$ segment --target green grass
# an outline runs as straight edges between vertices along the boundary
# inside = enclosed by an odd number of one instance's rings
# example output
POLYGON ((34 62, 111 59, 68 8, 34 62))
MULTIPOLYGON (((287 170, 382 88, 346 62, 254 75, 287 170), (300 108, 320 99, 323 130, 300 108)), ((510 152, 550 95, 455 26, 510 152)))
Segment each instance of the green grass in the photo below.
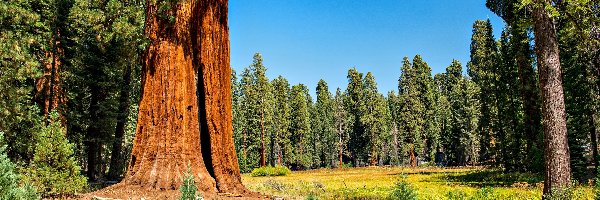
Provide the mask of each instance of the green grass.
MULTIPOLYGON (((399 179, 404 176, 403 180, 416 190, 417 199, 430 199, 434 200, 447 199, 542 199, 543 180, 540 175, 525 173, 513 173, 505 174, 498 170, 477 168, 448 168, 428 167, 420 168, 398 167, 383 168, 379 167, 370 167, 368 168, 327 169, 294 172, 286 176, 272 177, 254 177, 249 174, 243 174, 242 179, 243 183, 251 190, 288 199, 305 199, 309 197, 316 199, 385 199, 390 196, 399 179)), ((574 189, 574 199, 594 199, 593 188, 589 186, 579 186, 574 189)))
POLYGON ((262 167, 254 169, 250 174, 250 175, 254 177, 273 176, 285 176, 291 173, 291 170, 288 168, 284 166, 279 166, 273 167, 270 166, 266 167, 262 167))

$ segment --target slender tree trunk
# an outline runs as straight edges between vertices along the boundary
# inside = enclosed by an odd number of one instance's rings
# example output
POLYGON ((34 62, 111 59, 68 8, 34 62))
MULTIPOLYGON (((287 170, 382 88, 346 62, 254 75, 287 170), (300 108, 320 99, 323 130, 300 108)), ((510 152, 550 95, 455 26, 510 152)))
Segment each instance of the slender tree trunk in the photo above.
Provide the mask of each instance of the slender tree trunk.
MULTIPOLYGON (((175 190, 182 184, 182 176, 188 165, 197 179, 196 183, 200 191, 207 193, 224 192, 238 194, 247 194, 248 192, 241 182, 241 178, 233 141, 231 98, 231 71, 229 63, 228 0, 198 0, 196 1, 181 1, 172 6, 172 10, 165 11, 159 8, 160 2, 147 1, 145 33, 151 41, 143 62, 142 91, 136 135, 129 168, 126 176, 122 183, 126 185, 135 185, 158 189, 175 190), (175 20, 164 19, 165 15, 174 16, 175 20)), ((170 0, 161 3, 177 3, 170 0)))
POLYGON ((128 116, 130 103, 129 105, 130 90, 131 76, 132 70, 130 66, 127 66, 124 71, 119 100, 119 114, 117 118, 117 122, 112 147, 110 164, 108 176, 109 180, 115 180, 119 179, 125 169, 123 155, 122 150, 123 139, 128 116))
POLYGON ((550 0, 535 0, 536 5, 534 5, 533 13, 535 40, 536 50, 539 66, 540 85, 542 94, 542 100, 543 126, 545 135, 544 140, 545 175, 544 190, 544 195, 550 195, 556 190, 564 189, 569 186, 571 172, 569 150, 567 139, 566 117, 562 82, 561 69, 556 31, 551 14, 544 8, 551 5, 550 0))

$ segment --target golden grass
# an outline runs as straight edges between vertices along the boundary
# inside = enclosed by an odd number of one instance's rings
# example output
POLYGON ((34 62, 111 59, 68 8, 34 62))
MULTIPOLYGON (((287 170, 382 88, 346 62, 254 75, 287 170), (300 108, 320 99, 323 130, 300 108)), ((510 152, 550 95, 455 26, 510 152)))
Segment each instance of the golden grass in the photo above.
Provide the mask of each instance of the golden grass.
MULTIPOLYGON (((243 183, 251 190, 287 199, 305 199, 310 196, 319 199, 385 199, 393 189, 394 184, 402 175, 406 175, 406 181, 416 189, 418 199, 541 199, 543 185, 539 176, 528 174, 504 174, 496 170, 477 168, 450 168, 428 167, 413 168, 403 167, 368 167, 366 168, 328 169, 294 172, 286 176, 276 177, 251 177, 248 173, 242 176, 243 183)), ((593 188, 588 186, 578 186, 574 191, 574 199, 593 199, 593 188)))

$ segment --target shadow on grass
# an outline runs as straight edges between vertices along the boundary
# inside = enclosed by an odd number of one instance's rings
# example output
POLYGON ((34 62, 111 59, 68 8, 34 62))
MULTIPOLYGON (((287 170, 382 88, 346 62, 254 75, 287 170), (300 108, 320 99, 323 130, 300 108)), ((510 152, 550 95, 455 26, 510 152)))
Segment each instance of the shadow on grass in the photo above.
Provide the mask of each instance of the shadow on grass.
POLYGON ((524 173, 516 172, 506 173, 500 170, 479 170, 477 171, 471 171, 464 173, 450 173, 443 175, 440 179, 450 183, 454 183, 476 187, 502 187, 513 186, 516 184, 524 186, 530 185, 534 185, 543 181, 543 176, 539 174, 528 173, 524 173))

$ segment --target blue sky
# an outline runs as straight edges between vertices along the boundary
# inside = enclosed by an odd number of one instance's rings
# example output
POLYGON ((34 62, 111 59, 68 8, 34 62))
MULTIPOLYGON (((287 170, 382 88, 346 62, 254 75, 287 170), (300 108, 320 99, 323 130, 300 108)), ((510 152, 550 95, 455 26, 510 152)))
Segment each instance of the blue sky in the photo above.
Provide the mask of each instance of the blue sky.
POLYGON ((231 49, 231 65, 239 73, 252 63, 252 57, 255 52, 259 52, 263 55, 264 63, 267 68, 267 76, 272 79, 280 75, 286 77, 291 85, 301 83, 306 84, 314 95, 317 82, 322 78, 327 82, 332 92, 338 87, 345 89, 347 85, 346 75, 349 68, 356 67, 361 73, 372 72, 377 80, 379 91, 385 94, 391 90, 397 91, 397 81, 400 75, 400 68, 403 57, 407 56, 412 59, 416 54, 420 54, 432 69, 433 73, 443 72, 453 59, 457 59, 465 66, 469 59, 469 48, 473 22, 478 19, 490 19, 494 28, 495 37, 499 36, 504 25, 502 21, 485 7, 485 0, 362 0, 229 0, 229 18, 231 49))

